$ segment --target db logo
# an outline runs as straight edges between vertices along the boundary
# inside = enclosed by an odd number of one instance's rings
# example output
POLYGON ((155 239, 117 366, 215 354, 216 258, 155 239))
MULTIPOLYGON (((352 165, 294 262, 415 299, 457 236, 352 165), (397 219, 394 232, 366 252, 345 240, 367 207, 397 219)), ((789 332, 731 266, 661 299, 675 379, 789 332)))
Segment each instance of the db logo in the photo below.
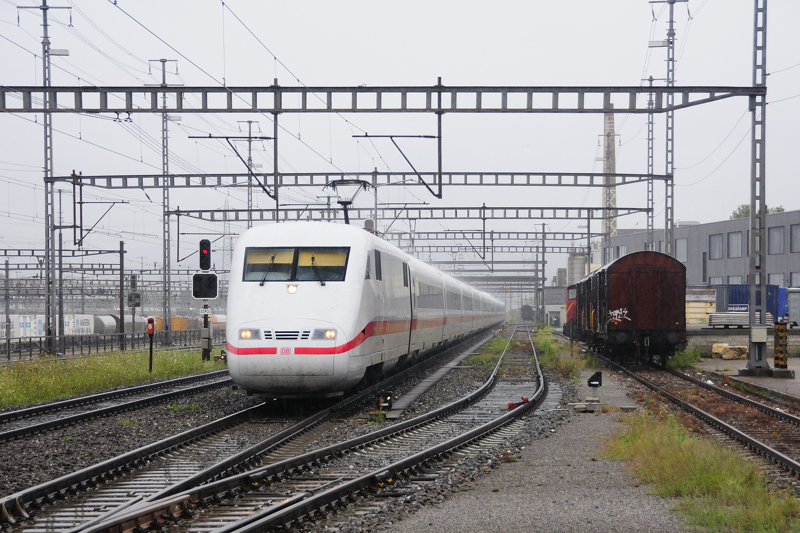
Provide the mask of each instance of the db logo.
POLYGON ((289 347, 281 347, 280 350, 280 354, 283 355, 291 355, 291 348, 289 347))

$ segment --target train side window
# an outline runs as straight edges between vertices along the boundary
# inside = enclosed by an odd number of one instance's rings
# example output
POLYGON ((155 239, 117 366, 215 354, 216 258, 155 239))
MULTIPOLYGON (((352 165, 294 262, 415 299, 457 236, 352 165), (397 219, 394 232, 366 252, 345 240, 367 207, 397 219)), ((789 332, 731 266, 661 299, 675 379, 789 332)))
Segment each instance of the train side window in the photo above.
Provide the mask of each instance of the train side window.
POLYGON ((409 284, 409 271, 407 262, 402 264, 403 276, 403 286, 408 288, 409 284))
POLYGON ((375 250, 374 255, 375 253, 375 279, 379 281, 382 280, 382 274, 381 255, 379 250, 375 250))

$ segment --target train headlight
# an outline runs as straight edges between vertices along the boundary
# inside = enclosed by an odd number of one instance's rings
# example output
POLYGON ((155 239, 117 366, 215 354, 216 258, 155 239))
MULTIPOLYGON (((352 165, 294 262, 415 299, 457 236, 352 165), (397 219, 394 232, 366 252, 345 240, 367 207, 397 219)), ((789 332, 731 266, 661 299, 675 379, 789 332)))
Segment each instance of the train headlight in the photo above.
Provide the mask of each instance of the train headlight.
POLYGON ((289 285, 287 285, 287 292, 290 294, 292 294, 296 293, 297 289, 297 285, 291 284, 289 285))
POLYGON ((332 340, 336 339, 337 333, 336 329, 315 329, 312 336, 312 340, 332 340))
POLYGON ((239 332, 239 338, 244 340, 253 339, 258 339, 260 336, 260 331, 257 329, 241 329, 239 332))

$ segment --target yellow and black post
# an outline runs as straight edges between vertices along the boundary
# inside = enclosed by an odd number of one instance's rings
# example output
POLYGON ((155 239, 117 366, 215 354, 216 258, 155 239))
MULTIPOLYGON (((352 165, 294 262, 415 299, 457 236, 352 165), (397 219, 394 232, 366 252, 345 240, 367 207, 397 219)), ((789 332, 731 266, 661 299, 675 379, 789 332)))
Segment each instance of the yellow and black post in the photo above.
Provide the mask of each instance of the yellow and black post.
POLYGON ((776 322, 774 325, 774 367, 784 369, 788 368, 788 333, 787 324, 784 322, 776 322))

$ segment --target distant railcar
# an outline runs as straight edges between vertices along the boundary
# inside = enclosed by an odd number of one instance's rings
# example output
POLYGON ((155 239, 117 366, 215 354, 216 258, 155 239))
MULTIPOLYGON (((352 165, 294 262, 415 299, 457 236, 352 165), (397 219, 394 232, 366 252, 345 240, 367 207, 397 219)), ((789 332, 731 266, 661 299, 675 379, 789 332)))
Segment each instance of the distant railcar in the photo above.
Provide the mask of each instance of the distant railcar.
POLYGON ((533 321, 534 317, 534 312, 532 306, 525 304, 527 305, 522 305, 520 309, 521 317, 523 321, 533 321))
POLYGON ((575 315, 567 325, 573 336, 588 343, 603 353, 614 356, 620 361, 630 356, 648 360, 654 360, 663 366, 668 358, 686 343, 685 301, 686 295, 686 270, 683 264, 670 256, 658 252, 644 251, 626 255, 592 273, 575 286, 575 315))
POLYGON ((577 320, 577 285, 569 285, 566 290, 563 331, 564 335, 572 339, 576 333, 575 328, 577 320))

